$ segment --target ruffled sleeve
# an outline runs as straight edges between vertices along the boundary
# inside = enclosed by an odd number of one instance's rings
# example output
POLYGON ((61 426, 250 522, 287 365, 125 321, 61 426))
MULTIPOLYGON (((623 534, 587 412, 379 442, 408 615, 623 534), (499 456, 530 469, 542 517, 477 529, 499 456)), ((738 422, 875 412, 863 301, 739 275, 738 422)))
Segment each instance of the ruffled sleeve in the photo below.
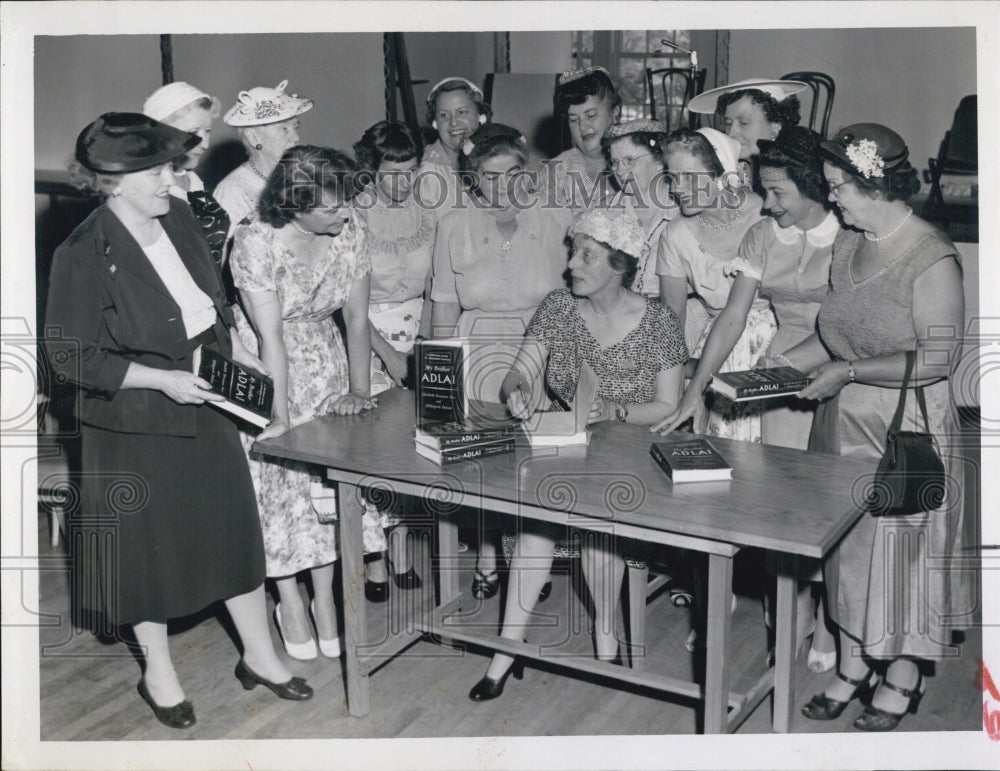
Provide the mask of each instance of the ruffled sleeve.
POLYGON ((241 290, 253 292, 278 291, 273 271, 273 260, 271 252, 272 241, 261 222, 254 221, 237 226, 230 262, 235 286, 241 290))
POLYGON ((762 278, 766 261, 768 236, 771 234, 773 226, 770 217, 756 223, 750 228, 744 237, 737 251, 737 256, 726 264, 724 271, 726 275, 733 276, 738 272, 759 282, 762 278))

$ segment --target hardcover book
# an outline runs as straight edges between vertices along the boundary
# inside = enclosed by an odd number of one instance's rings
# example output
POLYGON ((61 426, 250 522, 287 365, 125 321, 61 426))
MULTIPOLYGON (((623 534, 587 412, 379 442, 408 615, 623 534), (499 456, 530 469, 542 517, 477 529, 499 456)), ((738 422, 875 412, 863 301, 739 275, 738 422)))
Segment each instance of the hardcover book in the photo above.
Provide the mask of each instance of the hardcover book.
POLYGON ((512 419, 507 419, 504 423, 484 422, 453 422, 426 424, 415 429, 415 441, 435 451, 439 451, 494 441, 516 436, 520 429, 520 424, 512 419))
POLYGON ((727 480, 732 479, 732 470, 721 454, 705 439, 692 439, 673 443, 653 442, 650 448, 651 456, 674 483, 697 482, 727 480))
POLYGON ((736 402, 798 394, 810 381, 805 374, 792 367, 785 367, 758 369, 718 374, 713 376, 710 388, 736 402))
POLYGON ((590 434, 587 425, 590 409, 597 394, 599 381, 590 364, 583 360, 571 411, 561 411, 537 412, 523 423, 523 427, 532 447, 545 446, 568 446, 589 444, 590 434))
POLYGON ((224 397, 225 401, 209 403, 261 428, 267 426, 271 419, 274 390, 273 381, 268 377, 236 363, 213 350, 200 347, 195 351, 193 358, 193 372, 209 383, 212 391, 224 397))
POLYGON ((464 381, 465 375, 465 363, 468 358, 468 342, 460 337, 430 341, 419 340, 415 346, 415 380, 416 424, 419 428, 431 423, 464 422, 469 418, 470 407, 464 381))
POLYGON ((438 464, 443 466, 466 461, 486 458, 491 456, 513 452, 517 443, 514 436, 477 444, 454 447, 443 450, 436 450, 419 442, 415 442, 415 449, 418 454, 438 464))

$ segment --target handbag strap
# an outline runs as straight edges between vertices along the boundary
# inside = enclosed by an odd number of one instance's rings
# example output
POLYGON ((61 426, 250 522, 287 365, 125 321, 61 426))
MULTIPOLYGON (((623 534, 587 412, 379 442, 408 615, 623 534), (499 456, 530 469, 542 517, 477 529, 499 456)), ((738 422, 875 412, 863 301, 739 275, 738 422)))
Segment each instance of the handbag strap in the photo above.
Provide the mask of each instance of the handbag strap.
MULTIPOLYGON (((888 431, 893 434, 898 433, 901 426, 906 398, 906 394, 915 360, 915 351, 909 350, 905 352, 906 364, 904 377, 896 410, 888 431)), ((924 393, 924 386, 915 388, 918 405, 922 415, 927 432, 930 433, 930 426, 924 393)))

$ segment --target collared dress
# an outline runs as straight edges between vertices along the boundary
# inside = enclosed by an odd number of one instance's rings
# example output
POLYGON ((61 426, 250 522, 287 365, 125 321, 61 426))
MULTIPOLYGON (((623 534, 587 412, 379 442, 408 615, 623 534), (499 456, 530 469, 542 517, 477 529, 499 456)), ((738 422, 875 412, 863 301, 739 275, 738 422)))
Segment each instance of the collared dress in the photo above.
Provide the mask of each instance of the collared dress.
MULTIPOLYGON (((979 606, 976 505, 966 506, 965 476, 968 463, 954 442, 959 430, 948 379, 924 387, 931 432, 938 440, 945 467, 946 488, 943 506, 936 510, 905 517, 861 517, 827 561, 825 571, 831 617, 850 637, 861 642, 865 654, 878 658, 894 658, 905 655, 926 658, 957 655, 950 645, 950 628, 968 626, 979 606)), ((848 361, 914 350, 913 287, 918 276, 941 259, 959 259, 953 243, 937 230, 920 237, 899 257, 868 278, 857 282, 852 274, 853 257, 864 241, 861 232, 844 230, 835 241, 831 272, 831 289, 818 314, 819 335, 833 355, 848 361)), ((824 427, 814 448, 870 460, 873 474, 884 451, 887 431, 899 399, 899 389, 851 382, 842 389, 837 400, 820 404, 815 425, 824 427)), ((913 389, 908 389, 901 430, 926 432, 913 389)))
MULTIPOLYGON (((367 253, 365 225, 353 214, 341 233, 330 241, 327 257, 312 268, 303 263, 275 237, 276 230, 255 218, 237 227, 231 258, 233 277, 238 289, 250 292, 276 292, 281 308, 283 339, 287 355, 289 416, 292 428, 329 412, 331 402, 349 390, 348 362, 341 334, 332 316, 347 301, 353 282, 369 274, 372 267, 367 253)), ((328 488, 322 488, 322 477, 313 466, 250 453, 250 468, 257 495, 269 577, 284 577, 329 563, 337 559, 335 522, 328 488)), ((372 551, 370 538, 385 541, 377 522, 365 523, 366 546, 372 551)), ((252 352, 258 352, 256 336, 238 320, 241 338, 252 352)), ((254 438, 244 435, 244 446, 249 453, 254 438)))
POLYGON ((457 334, 471 340, 470 365, 474 390, 472 398, 490 402, 499 402, 502 380, 516 355, 526 328, 539 303, 552 290, 566 285, 564 275, 568 268, 568 251, 564 240, 573 214, 565 209, 545 209, 535 206, 517 213, 517 227, 508 242, 497 230, 495 216, 479 206, 473 206, 449 213, 439 223, 434 247, 432 297, 433 302, 458 304, 461 308, 457 334))
MULTIPOLYGON (((769 301, 777 322, 777 330, 766 351, 767 356, 784 353, 816 332, 816 317, 829 289, 830 265, 835 237, 840 231, 840 223, 831 211, 817 226, 805 231, 795 226, 782 228, 771 216, 752 226, 741 243, 737 256, 727 267, 727 273, 734 275, 739 272, 759 282, 758 296, 769 301)), ((789 397, 769 400, 761 404, 765 410, 762 417, 762 437, 763 443, 805 450, 808 444, 816 404, 789 397)))
MULTIPOLYGON (((387 203, 371 190, 367 190, 356 199, 356 212, 367 225, 368 252, 372 266, 369 319, 381 335, 399 352, 409 354, 413 349, 423 308, 426 279, 430 273, 436 222, 432 212, 419 205, 412 195, 400 203, 387 203)), ((375 395, 393 387, 393 381, 386 372, 381 360, 373 351, 371 371, 371 394, 375 395)))
MULTIPOLYGON (((702 245, 683 216, 668 223, 660 238, 656 274, 685 279, 707 310, 709 320, 690 354, 695 357, 700 356, 715 320, 726 306, 733 278, 728 268, 736 255, 713 255, 702 245)), ((744 331, 721 367, 721 372, 750 370, 764 354, 776 331, 776 322, 767 300, 757 296, 750 310, 744 331)), ((761 442, 761 401, 736 404, 709 393, 708 435, 757 442, 761 442)))

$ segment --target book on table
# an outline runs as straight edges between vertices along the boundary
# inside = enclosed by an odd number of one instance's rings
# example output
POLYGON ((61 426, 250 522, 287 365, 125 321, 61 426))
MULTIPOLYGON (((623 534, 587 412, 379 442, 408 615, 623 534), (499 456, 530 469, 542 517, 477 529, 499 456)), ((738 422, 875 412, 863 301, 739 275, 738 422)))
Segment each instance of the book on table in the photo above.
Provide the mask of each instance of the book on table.
POLYGON ((673 442, 653 442, 650 448, 650 455, 667 475, 673 483, 720 481, 732 479, 732 469, 721 454, 706 439, 691 439, 673 442))
POLYGON ((532 447, 588 445, 590 440, 590 432, 587 427, 590 409, 597 395, 599 380, 589 363, 583 360, 571 411, 559 411, 537 412, 523 422, 523 429, 532 447))
POLYGON ((516 448, 516 436, 512 435, 506 437, 469 445, 462 445, 439 450, 415 440, 415 449, 418 454, 442 466, 473 460, 482 459, 497 455, 513 452, 516 448))
POLYGON ((466 422, 471 414, 469 391, 465 384, 467 364, 469 356, 469 341, 463 338, 449 338, 429 341, 419 340, 414 346, 416 423, 418 427, 431 423, 466 422))
POLYGON ((215 351, 201 346, 195 350, 193 357, 193 372, 209 383, 213 392, 224 397, 224 401, 213 401, 208 403, 261 428, 267 426, 271 420, 274 386, 271 378, 237 363, 215 351))
POLYGON ((809 383, 809 379, 804 373, 790 366, 779 367, 715 374, 712 379, 710 387, 714 391, 736 402, 770 398, 797 394, 809 383))
POLYGON ((453 421, 440 423, 430 423, 417 427, 414 432, 415 442, 437 452, 516 437, 520 434, 520 423, 509 417, 504 422, 494 421, 478 422, 474 421, 464 422, 453 421))

